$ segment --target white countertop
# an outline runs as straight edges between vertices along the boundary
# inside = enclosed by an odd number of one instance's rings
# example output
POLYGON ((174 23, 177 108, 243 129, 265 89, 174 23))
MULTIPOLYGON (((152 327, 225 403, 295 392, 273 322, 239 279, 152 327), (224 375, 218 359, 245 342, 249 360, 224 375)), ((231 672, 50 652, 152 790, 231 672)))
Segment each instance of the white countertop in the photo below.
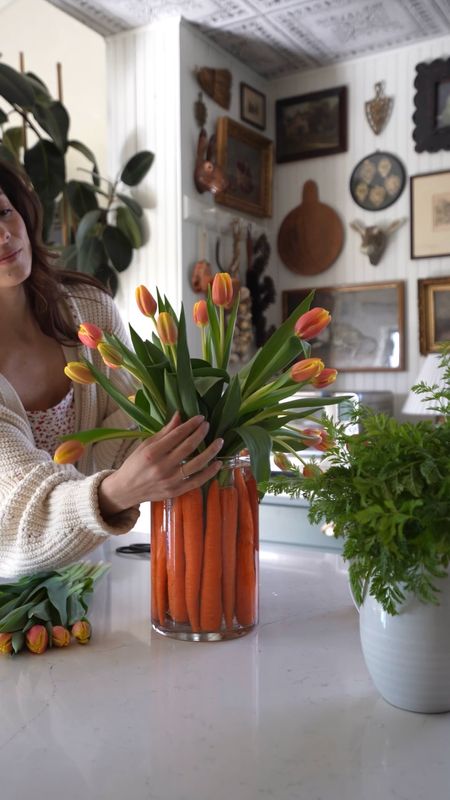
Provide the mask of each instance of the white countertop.
POLYGON ((1 724, 0 733, 1 800, 23 800, 29 796, 42 800, 196 800, 443 800, 448 797, 450 781, 450 715, 420 715, 397 710, 378 697, 366 670, 359 645, 358 618, 348 591, 346 573, 339 555, 288 545, 264 544, 261 549, 261 587, 260 624, 255 632, 239 640, 215 643, 186 643, 160 637, 149 629, 149 561, 115 555, 113 546, 146 537, 135 534, 113 541, 106 558, 112 562, 111 573, 98 585, 90 616, 95 632, 90 646, 48 651, 44 656, 0 657, 1 724))

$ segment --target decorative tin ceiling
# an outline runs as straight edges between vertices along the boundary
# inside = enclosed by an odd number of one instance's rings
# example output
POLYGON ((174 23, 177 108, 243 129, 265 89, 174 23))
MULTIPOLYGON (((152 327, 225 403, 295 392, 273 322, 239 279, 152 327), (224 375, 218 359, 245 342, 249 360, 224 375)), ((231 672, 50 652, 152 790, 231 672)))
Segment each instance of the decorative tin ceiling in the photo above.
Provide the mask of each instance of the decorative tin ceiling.
POLYGON ((268 79, 407 44, 422 39, 447 34, 450 30, 450 0, 180 0, 176 2, 169 0, 47 0, 103 35, 115 33, 147 24, 168 16, 182 16, 191 22, 216 43, 268 79))

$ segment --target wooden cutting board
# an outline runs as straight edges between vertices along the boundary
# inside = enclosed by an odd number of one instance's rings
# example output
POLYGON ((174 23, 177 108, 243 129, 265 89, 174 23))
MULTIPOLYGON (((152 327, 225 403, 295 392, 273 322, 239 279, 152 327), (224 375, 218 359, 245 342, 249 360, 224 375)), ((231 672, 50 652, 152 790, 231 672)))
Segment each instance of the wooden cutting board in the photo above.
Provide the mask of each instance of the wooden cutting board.
POLYGON ((331 207, 319 201, 318 187, 315 181, 309 180, 304 183, 302 202, 287 215, 281 224, 278 235, 278 250, 280 257, 287 268, 296 273, 306 275, 313 275, 322 272, 331 266, 338 256, 342 248, 344 236, 344 228, 338 215, 331 207))

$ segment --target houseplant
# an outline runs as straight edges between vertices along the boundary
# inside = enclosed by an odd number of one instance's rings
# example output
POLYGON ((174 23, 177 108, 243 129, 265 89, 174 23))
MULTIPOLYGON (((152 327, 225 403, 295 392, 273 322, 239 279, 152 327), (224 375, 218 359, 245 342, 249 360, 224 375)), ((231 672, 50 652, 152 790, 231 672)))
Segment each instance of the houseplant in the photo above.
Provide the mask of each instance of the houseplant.
POLYGON ((70 138, 70 116, 63 103, 53 98, 44 82, 32 72, 22 73, 0 62, 0 97, 8 103, 7 109, 0 108, 0 157, 24 169, 41 201, 43 210, 43 236, 46 243, 59 249, 62 266, 89 272, 116 293, 118 274, 130 265, 134 249, 141 247, 144 242, 142 227, 142 209, 139 203, 127 194, 124 188, 135 186, 145 177, 153 162, 153 154, 148 151, 138 152, 128 160, 113 181, 100 176, 95 155, 84 143, 70 138), (83 155, 89 168, 85 170, 90 180, 66 180, 66 157, 72 149, 83 155), (58 218, 62 228, 62 242, 56 241, 54 221, 58 218))
POLYGON ((447 573, 450 560, 450 354, 448 349, 440 356, 444 387, 419 385, 413 387, 441 417, 441 422, 402 423, 384 414, 377 414, 363 407, 356 410, 352 420, 360 424, 361 432, 355 436, 348 435, 345 425, 323 420, 330 444, 327 456, 328 470, 313 463, 303 470, 293 468, 293 474, 268 484, 271 491, 283 491, 295 495, 302 492, 310 502, 309 516, 312 522, 332 522, 335 536, 343 539, 343 557, 348 560, 351 589, 360 611, 360 628, 363 651, 369 671, 381 694, 394 705, 417 711, 450 711, 450 580, 447 573))
POLYGON ((230 638, 247 632, 257 623, 258 500, 256 482, 270 478, 270 452, 295 453, 315 440, 290 424, 327 403, 337 403, 337 398, 299 398, 295 393, 308 383, 326 385, 334 381, 337 371, 325 367, 319 359, 309 358, 309 339, 330 323, 330 314, 322 308, 309 310, 312 296, 307 297, 245 366, 231 378, 227 370, 239 297, 233 298, 233 286, 229 273, 217 273, 207 298, 196 303, 192 313, 202 335, 202 358, 191 358, 188 350, 184 309, 177 315, 166 298, 158 297, 157 303, 145 286, 137 287, 136 298, 140 309, 155 327, 151 340, 142 340, 130 326, 133 351, 120 340, 85 322, 78 336, 89 348, 84 362, 70 362, 65 369, 69 377, 82 383, 98 382, 137 425, 134 430, 93 430, 66 437, 53 458, 61 464, 77 460, 84 445, 107 438, 146 438, 159 431, 178 409, 183 420, 202 413, 209 423, 206 445, 220 436, 224 441, 222 450, 223 468, 218 479, 198 490, 184 494, 180 500, 152 503, 152 621, 159 633, 195 640, 230 638), (125 398, 89 356, 96 349, 109 367, 128 370, 138 381, 135 398, 125 398), (249 451, 242 461, 242 449, 249 451), (225 308, 232 308, 225 318, 225 308))

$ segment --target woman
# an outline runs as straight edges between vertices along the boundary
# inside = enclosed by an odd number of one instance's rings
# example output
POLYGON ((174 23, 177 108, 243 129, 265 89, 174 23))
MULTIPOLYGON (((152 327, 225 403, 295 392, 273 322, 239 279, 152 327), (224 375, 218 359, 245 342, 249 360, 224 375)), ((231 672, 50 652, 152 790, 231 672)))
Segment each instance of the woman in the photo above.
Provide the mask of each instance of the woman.
MULTIPOLYGON (((51 458, 61 435, 95 427, 127 427, 129 419, 97 384, 86 386, 72 385, 64 373, 65 362, 83 357, 106 369, 96 352, 80 345, 76 334, 80 323, 89 321, 125 340, 126 334, 113 301, 103 287, 88 276, 54 269, 41 238, 41 214, 39 201, 23 176, 0 160, 0 576, 10 578, 73 561, 98 545, 109 536, 128 532, 138 520, 140 502, 176 496, 209 480, 221 467, 215 459, 223 440, 216 440, 199 455, 191 456, 205 436, 209 425, 199 416, 182 423, 177 414, 157 435, 139 444, 108 440, 88 448, 76 465, 57 465, 51 458), (179 468, 180 463, 190 458, 189 463, 179 468)), ((126 396, 135 391, 130 377, 113 369, 108 376, 126 396)))

